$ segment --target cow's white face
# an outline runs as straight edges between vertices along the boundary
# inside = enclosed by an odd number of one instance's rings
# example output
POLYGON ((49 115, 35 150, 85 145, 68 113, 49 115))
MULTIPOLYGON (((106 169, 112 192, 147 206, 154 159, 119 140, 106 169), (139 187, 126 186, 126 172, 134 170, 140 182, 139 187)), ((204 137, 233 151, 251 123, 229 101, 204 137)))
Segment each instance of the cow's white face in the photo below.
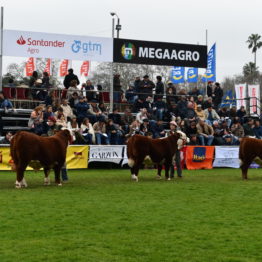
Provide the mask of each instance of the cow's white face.
POLYGON ((176 134, 177 132, 180 136, 181 137, 177 140, 178 150, 179 150, 187 143, 189 139, 187 138, 186 134, 181 131, 176 131, 176 134))

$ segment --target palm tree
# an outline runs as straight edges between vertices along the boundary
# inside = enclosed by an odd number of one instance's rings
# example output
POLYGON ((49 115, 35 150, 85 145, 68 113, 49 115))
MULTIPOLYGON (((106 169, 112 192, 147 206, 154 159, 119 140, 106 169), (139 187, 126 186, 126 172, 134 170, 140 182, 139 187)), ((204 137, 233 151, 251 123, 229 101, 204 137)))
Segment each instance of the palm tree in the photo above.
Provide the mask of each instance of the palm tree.
POLYGON ((249 83, 251 83, 255 81, 255 79, 257 79, 259 75, 258 67, 256 67, 255 63, 251 62, 247 63, 243 66, 243 73, 245 80, 249 83))
POLYGON ((254 63, 256 67, 256 53, 258 49, 262 46, 262 41, 259 41, 261 37, 260 35, 256 34, 251 34, 248 39, 247 41, 248 45, 248 48, 251 49, 252 53, 254 53, 254 63))

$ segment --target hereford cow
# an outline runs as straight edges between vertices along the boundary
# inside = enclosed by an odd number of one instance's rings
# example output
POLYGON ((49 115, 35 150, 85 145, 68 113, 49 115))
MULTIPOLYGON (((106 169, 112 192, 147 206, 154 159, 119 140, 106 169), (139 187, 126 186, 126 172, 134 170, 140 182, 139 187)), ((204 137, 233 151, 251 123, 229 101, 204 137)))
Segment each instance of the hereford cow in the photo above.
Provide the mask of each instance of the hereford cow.
POLYGON ((247 175, 248 169, 250 165, 253 161, 260 165, 262 164, 262 140, 257 139, 253 138, 243 138, 241 141, 239 151, 240 167, 242 171, 242 177, 243 179, 247 179, 247 175))
POLYGON ((165 176, 167 180, 169 177, 169 170, 175 156, 176 151, 182 148, 185 143, 186 143, 187 139, 186 135, 182 131, 177 131, 176 133, 165 138, 161 138, 155 139, 139 135, 134 135, 128 140, 127 147, 128 164, 131 169, 131 178, 136 181, 138 181, 138 175, 139 169, 144 160, 150 158, 154 163, 158 164, 158 176, 162 175, 161 174, 162 165, 165 164, 165 176))
POLYGON ((16 183, 16 188, 27 187, 27 184, 24 178, 24 172, 28 165, 36 169, 42 167, 44 168, 45 178, 45 185, 50 184, 49 176, 50 169, 54 169, 55 175, 55 181, 58 185, 62 185, 60 179, 60 174, 61 168, 65 162, 67 146, 71 140, 71 136, 69 130, 64 130, 62 131, 58 131, 54 136, 48 137, 42 137, 35 134, 24 131, 20 131, 12 138, 10 147, 10 151, 14 164, 14 168, 16 171, 17 176, 16 183))

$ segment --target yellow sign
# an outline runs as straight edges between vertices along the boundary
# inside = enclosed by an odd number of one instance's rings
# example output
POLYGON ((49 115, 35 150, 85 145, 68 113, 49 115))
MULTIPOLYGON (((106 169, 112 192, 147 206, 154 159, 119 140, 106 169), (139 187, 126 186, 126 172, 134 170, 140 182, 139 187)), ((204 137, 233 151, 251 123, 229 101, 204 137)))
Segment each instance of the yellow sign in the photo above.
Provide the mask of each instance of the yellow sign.
POLYGON ((0 170, 11 170, 11 168, 12 160, 10 154, 10 148, 8 147, 0 147, 0 170))

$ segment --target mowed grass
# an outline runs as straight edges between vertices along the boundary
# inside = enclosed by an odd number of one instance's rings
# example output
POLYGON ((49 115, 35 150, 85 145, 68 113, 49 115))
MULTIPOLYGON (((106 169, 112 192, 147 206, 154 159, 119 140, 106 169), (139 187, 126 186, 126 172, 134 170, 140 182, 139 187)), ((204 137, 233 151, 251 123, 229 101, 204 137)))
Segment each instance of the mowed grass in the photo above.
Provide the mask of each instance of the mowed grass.
POLYGON ((249 181, 241 181, 240 169, 223 169, 188 171, 184 171, 184 178, 171 181, 155 180, 155 170, 142 170, 140 174, 140 181, 137 183, 130 180, 129 170, 107 170, 81 170, 69 171, 70 181, 61 187, 54 186, 43 186, 43 173, 26 172, 26 176, 29 187, 25 189, 14 189, 15 174, 11 172, 0 172, 0 262, 23 261, 27 262, 38 261, 64 262, 93 261, 129 261, 135 262, 140 261, 215 262, 262 261, 262 178, 261 169, 249 170, 249 181))

